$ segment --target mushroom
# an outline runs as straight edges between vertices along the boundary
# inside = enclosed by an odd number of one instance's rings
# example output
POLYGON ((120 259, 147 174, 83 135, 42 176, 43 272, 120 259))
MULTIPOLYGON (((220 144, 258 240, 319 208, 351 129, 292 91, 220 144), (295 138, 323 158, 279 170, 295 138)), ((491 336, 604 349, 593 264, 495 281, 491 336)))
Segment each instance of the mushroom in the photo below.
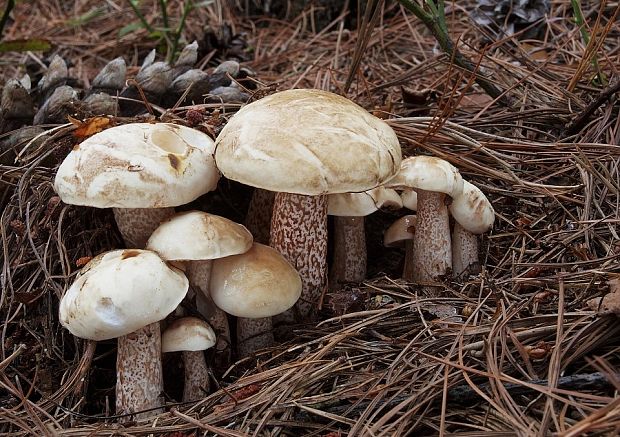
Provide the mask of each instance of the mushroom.
POLYGON ((61 324, 77 337, 99 341, 118 337, 116 397, 116 414, 136 414, 136 418, 145 417, 156 413, 157 408, 163 405, 161 395, 163 388, 159 321, 175 310, 188 291, 188 280, 181 271, 168 265, 155 252, 133 249, 109 251, 95 257, 80 271, 74 282, 61 299, 59 313, 61 324))
POLYGON ((196 401, 204 397, 209 391, 209 372, 203 351, 214 346, 216 342, 216 337, 215 333, 208 323, 196 317, 183 317, 172 322, 161 335, 162 353, 182 351, 185 378, 182 402, 196 401))
POLYGON ((211 296, 216 305, 231 315, 239 317, 237 326, 238 352, 239 357, 244 357, 261 348, 273 345, 271 317, 285 311, 294 305, 301 295, 302 282, 299 274, 283 256, 272 248, 255 242, 248 252, 214 260, 210 282, 211 296))
POLYGON ((416 282, 435 282, 437 278, 447 273, 452 263, 449 220, 447 204, 450 198, 459 196, 463 188, 463 182, 458 170, 446 161, 434 157, 422 156, 415 156, 403 160, 398 174, 385 185, 397 189, 415 189, 417 196, 417 218, 416 231, 414 235, 412 259, 412 280, 416 282))
POLYGON ((415 190, 411 189, 406 189, 402 191, 400 196, 403 206, 408 209, 415 211, 417 211, 417 194, 415 190))
POLYGON ((412 262, 413 258, 413 241, 415 232, 416 220, 416 215, 406 215, 395 221, 384 233, 384 247, 401 247, 404 243, 405 249, 405 259, 402 277, 406 280, 410 281, 412 280, 413 268, 412 262))
POLYGON ((398 209, 402 208, 402 201, 396 191, 380 186, 374 189, 360 193, 352 193, 332 194, 328 196, 328 215, 334 216, 334 247, 333 262, 330 277, 330 285, 332 289, 339 289, 344 282, 361 282, 366 278, 367 254, 364 223, 364 217, 382 208, 398 209))
POLYGON ((467 181, 463 181, 463 192, 458 196, 454 197, 449 209, 455 221, 452 237, 452 262, 454 274, 459 275, 466 271, 473 273, 478 273, 480 269, 478 257, 478 240, 477 235, 485 233, 492 228, 495 215, 492 205, 480 189, 467 181))
POLYGON ((230 363, 230 332, 226 314, 214 305, 210 297, 209 284, 212 266, 212 260, 246 252, 252 247, 252 235, 244 226, 223 217, 199 211, 190 211, 177 214, 161 223, 148 240, 147 248, 156 252, 164 259, 170 261, 183 261, 186 268, 186 274, 193 289, 201 291, 196 296, 199 310, 215 330, 217 334, 217 353, 218 367, 227 367, 230 363))
POLYGON ((53 187, 65 203, 103 208, 113 207, 116 222, 127 246, 143 248, 148 238, 161 221, 175 213, 172 207, 188 203, 203 194, 216 188, 220 176, 213 159, 214 144, 210 137, 199 131, 182 126, 165 123, 154 124, 146 123, 134 123, 109 128, 76 145, 59 167, 53 187))
POLYGON ((226 177, 248 185, 276 192, 271 227, 270 245, 283 254, 300 273, 303 284, 302 297, 296 305, 297 319, 308 317, 316 309, 327 282, 327 194, 365 191, 380 185, 397 173, 401 159, 400 145, 394 131, 386 124, 346 98, 325 91, 299 89, 280 92, 246 105, 231 118, 216 140, 216 160, 218 167, 226 177))

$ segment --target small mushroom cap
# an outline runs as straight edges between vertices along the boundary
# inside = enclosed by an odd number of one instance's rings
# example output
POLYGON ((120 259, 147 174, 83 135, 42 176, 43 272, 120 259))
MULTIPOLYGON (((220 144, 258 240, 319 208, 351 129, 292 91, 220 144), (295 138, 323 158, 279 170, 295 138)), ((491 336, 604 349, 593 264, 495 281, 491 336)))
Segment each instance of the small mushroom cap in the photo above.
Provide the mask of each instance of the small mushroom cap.
POLYGON ((406 189, 402 191, 401 196, 402 202, 404 207, 413 211, 417 211, 417 192, 413 189, 406 189))
POLYGON ((208 349, 214 346, 216 342, 216 334, 208 323, 196 317, 183 317, 172 322, 163 333, 161 340, 162 352, 189 351, 200 351, 208 349))
POLYGON ((177 214, 161 223, 148 240, 147 249, 155 251, 163 258, 167 260, 209 260, 239 254, 245 252, 251 248, 253 239, 252 235, 244 226, 223 217, 199 211, 190 211, 177 214))
POLYGON ((401 245, 405 240, 413 240, 415 231, 416 219, 416 215, 406 215, 395 221, 384 233, 384 246, 389 247, 396 247, 401 245))
POLYGON ((231 118, 216 140, 216 160, 219 168, 226 177, 248 185, 272 191, 311 195, 367 191, 381 184, 398 172, 401 159, 401 149, 395 133, 384 121, 373 116, 350 100, 335 94, 319 90, 297 89, 276 93, 245 106, 231 118))
POLYGON ((340 193, 328 195, 328 214, 334 216, 363 217, 368 215, 376 211, 381 208, 392 209, 398 209, 402 208, 402 202, 398 193, 394 190, 380 186, 371 190, 360 193, 340 193))
POLYGON ((211 296, 216 305, 224 311, 237 317, 254 318, 270 317, 281 313, 292 307, 299 298, 301 294, 302 283, 299 274, 281 254, 272 248, 255 242, 250 250, 242 254, 218 259, 213 262, 210 283, 211 296))
POLYGON ((455 220, 466 230, 474 234, 481 234, 487 232, 492 228, 495 216, 494 210, 490 202, 478 187, 464 180, 462 194, 454 198, 449 208, 455 220))
POLYGON ((213 157, 214 143, 209 136, 199 131, 182 126, 164 123, 155 124, 143 123, 133 123, 110 128, 90 137, 74 148, 59 167, 53 187, 65 203, 97 207, 142 208, 170 207, 185 204, 216 188, 219 176, 213 157))
POLYGON ((417 156, 407 158, 402 161, 400 170, 397 175, 384 185, 388 187, 399 189, 404 189, 411 188, 440 193, 444 193, 452 197, 459 195, 463 188, 463 182, 459 170, 446 161, 438 158, 426 156, 417 156))
POLYGON ((127 249, 109 251, 94 258, 81 270, 76 279, 60 301, 60 323, 77 337, 95 340, 104 340, 126 335, 152 323, 162 320, 176 308, 188 292, 188 280, 182 272, 169 266, 154 252, 145 250, 127 249))

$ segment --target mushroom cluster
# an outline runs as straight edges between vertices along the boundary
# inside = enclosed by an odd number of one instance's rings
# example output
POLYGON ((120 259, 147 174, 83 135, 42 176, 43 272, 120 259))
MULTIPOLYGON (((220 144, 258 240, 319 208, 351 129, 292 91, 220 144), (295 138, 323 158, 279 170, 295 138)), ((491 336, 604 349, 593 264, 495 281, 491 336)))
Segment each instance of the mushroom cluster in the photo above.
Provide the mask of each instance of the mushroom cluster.
POLYGON ((294 309, 294 314, 288 314, 286 320, 300 320, 312 315, 317 310, 321 296, 327 286, 327 234, 328 194, 359 192, 374 188, 390 179, 398 172, 401 160, 400 145, 394 132, 387 124, 344 97, 326 91, 297 89, 280 92, 246 105, 230 119, 216 140, 216 163, 221 172, 228 178, 256 188, 275 192, 270 234, 270 246, 283 254, 302 276, 302 294, 294 309))
POLYGON ((385 235, 385 245, 389 246, 404 241, 407 249, 404 273, 404 278, 426 285, 431 285, 450 271, 457 275, 467 272, 475 273, 478 263, 478 249, 477 236, 491 229, 494 221, 494 211, 490 202, 478 188, 463 179, 456 168, 446 161, 434 157, 422 156, 408 157, 402 161, 399 173, 385 185, 402 191, 403 205, 418 212, 415 218, 410 216, 394 224, 385 235), (450 214, 454 220, 454 231, 450 233, 450 214))
MULTIPOLYGON (((118 338, 116 400, 116 413, 136 417, 143 417, 157 412, 162 406, 163 382, 161 352, 183 351, 186 380, 184 400, 197 400, 209 392, 208 375, 203 351, 217 343, 223 365, 230 365, 230 338, 227 315, 211 300, 210 283, 225 297, 243 290, 235 300, 235 311, 220 303, 228 312, 247 318, 248 323, 239 322, 243 342, 252 345, 254 337, 266 334, 250 319, 269 317, 292 306, 300 295, 301 281, 297 272, 283 257, 272 249, 253 245, 252 236, 246 228, 225 218, 199 211, 191 211, 175 214, 174 207, 185 204, 215 188, 220 174, 213 161, 214 142, 204 133, 187 127, 164 123, 135 123, 109 128, 76 145, 59 167, 54 183, 58 195, 66 203, 102 208, 113 207, 117 224, 128 248, 104 253, 92 259, 80 272, 75 281, 60 300, 60 322, 76 336, 93 340, 118 338), (190 286, 206 321, 199 318, 173 320, 162 336, 159 323, 177 309, 188 293, 190 286), (226 260, 213 267, 215 279, 210 279, 214 259, 226 260), (241 314, 236 306, 243 301, 247 308, 241 314), (207 322, 213 323, 217 335, 207 322)), ((253 351, 256 347, 239 346, 242 354, 253 351)))
POLYGON ((76 336, 94 340, 118 339, 117 413, 145 416, 162 407, 163 378, 161 352, 182 352, 185 374, 184 400, 195 401, 209 392, 210 371, 203 351, 211 349, 216 371, 230 366, 235 344, 238 358, 245 357, 274 343, 271 317, 299 321, 312 317, 327 286, 327 260, 328 215, 334 216, 334 252, 330 281, 333 287, 365 280, 367 256, 363 217, 381 209, 417 209, 417 216, 404 218, 385 234, 385 245, 406 244, 405 278, 430 286, 452 268, 457 274, 475 269, 477 261, 477 235, 488 230, 494 221, 493 207, 479 189, 463 180, 458 170, 443 160, 421 156, 402 159, 399 141, 389 125, 343 97, 320 90, 291 90, 277 93, 247 105, 230 118, 215 142, 207 135, 195 129, 168 123, 133 123, 109 128, 76 145, 60 166, 53 185, 64 203, 112 209, 127 248, 100 254, 84 267, 60 302, 60 322, 76 336), (178 212, 174 210, 217 188, 220 174, 256 189, 246 223, 257 229, 258 239, 247 228, 224 217, 197 210, 178 212), (158 323, 177 310, 177 319, 169 318, 163 334, 158 323), (450 238, 450 213, 456 223, 450 238), (236 330, 228 327, 232 317, 236 317, 236 330))

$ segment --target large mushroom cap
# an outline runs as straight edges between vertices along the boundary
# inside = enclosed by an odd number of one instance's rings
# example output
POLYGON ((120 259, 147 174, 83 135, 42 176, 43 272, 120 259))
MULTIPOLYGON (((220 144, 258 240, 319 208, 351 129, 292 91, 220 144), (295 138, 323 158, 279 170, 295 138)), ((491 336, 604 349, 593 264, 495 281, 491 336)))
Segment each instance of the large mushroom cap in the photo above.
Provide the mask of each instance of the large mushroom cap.
POLYGON ((394 190, 380 186, 371 190, 359 193, 339 193, 328 195, 328 214, 335 216, 362 217, 366 216, 376 211, 381 208, 394 209, 398 209, 402 208, 402 201, 398 193, 394 190))
POLYGON ((452 197, 456 197, 462 192, 463 186, 463 181, 459 171, 447 161, 438 158, 426 156, 415 156, 404 159, 401 164, 400 170, 397 175, 384 185, 398 189, 405 189, 410 188, 447 194, 452 197))
POLYGON ((463 190, 461 194, 453 199, 449 209, 455 220, 466 230, 474 234, 481 234, 490 230, 493 225, 495 215, 493 207, 481 190, 471 183, 463 181, 463 190))
POLYGON ((393 130, 383 121, 373 116, 350 100, 335 94, 318 90, 297 89, 280 92, 247 105, 231 118, 216 140, 216 160, 219 168, 226 177, 248 185, 272 191, 311 195, 365 191, 376 187, 397 173, 402 158, 399 142, 393 130))
POLYGON ((155 252, 133 249, 110 251, 93 258, 81 271, 60 302, 60 323, 77 337, 95 340, 103 340, 126 335, 152 323, 162 320, 177 307, 188 291, 188 280, 182 272, 168 266, 155 252))
POLYGON ((54 188, 65 203, 97 207, 138 208, 151 208, 176 206, 188 203, 203 194, 216 188, 219 176, 213 157, 214 143, 206 134, 183 126, 164 123, 155 124, 143 123, 133 123, 110 128, 87 139, 73 149, 60 166, 54 182, 54 188))
POLYGON ((242 253, 250 249, 253 239, 252 235, 244 226, 223 217, 199 211, 190 211, 177 214, 171 218, 161 223, 148 240, 147 249, 157 252, 166 260, 209 260, 242 253))
POLYGON ((268 246, 254 243, 251 249, 246 253, 218 259, 213 262, 210 285, 211 296, 216 305, 224 311, 237 317, 254 318, 270 317, 283 312, 293 306, 301 294, 301 279, 298 273, 279 252, 268 246))
POLYGON ((189 351, 200 351, 208 349, 214 346, 216 342, 216 334, 208 323, 196 317, 183 317, 172 322, 166 329, 162 335, 161 342, 162 348, 162 352, 189 351))

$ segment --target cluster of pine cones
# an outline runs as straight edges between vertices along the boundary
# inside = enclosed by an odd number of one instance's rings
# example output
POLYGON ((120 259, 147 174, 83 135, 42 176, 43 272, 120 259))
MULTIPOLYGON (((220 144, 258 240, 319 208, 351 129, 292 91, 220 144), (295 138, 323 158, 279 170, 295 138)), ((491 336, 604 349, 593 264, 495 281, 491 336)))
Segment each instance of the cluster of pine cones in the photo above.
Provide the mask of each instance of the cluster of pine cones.
POLYGON ((186 105, 197 103, 245 103, 250 97, 248 91, 256 88, 254 73, 234 60, 224 61, 209 72, 194 67, 198 60, 198 43, 194 42, 185 47, 174 64, 155 61, 156 53, 153 49, 145 59, 134 78, 127 78, 127 65, 122 56, 111 61, 93 78, 90 89, 83 89, 76 79, 69 77, 67 64, 58 54, 52 58, 46 72, 35 87, 31 82, 30 76, 26 74, 22 78, 8 80, 3 89, 0 102, 0 134, 11 133, 0 137, 0 164, 13 165, 15 157, 15 149, 44 131, 40 125, 66 123, 69 115, 81 119, 101 115, 132 117, 149 112, 144 100, 150 104, 169 109, 177 104, 186 105))

